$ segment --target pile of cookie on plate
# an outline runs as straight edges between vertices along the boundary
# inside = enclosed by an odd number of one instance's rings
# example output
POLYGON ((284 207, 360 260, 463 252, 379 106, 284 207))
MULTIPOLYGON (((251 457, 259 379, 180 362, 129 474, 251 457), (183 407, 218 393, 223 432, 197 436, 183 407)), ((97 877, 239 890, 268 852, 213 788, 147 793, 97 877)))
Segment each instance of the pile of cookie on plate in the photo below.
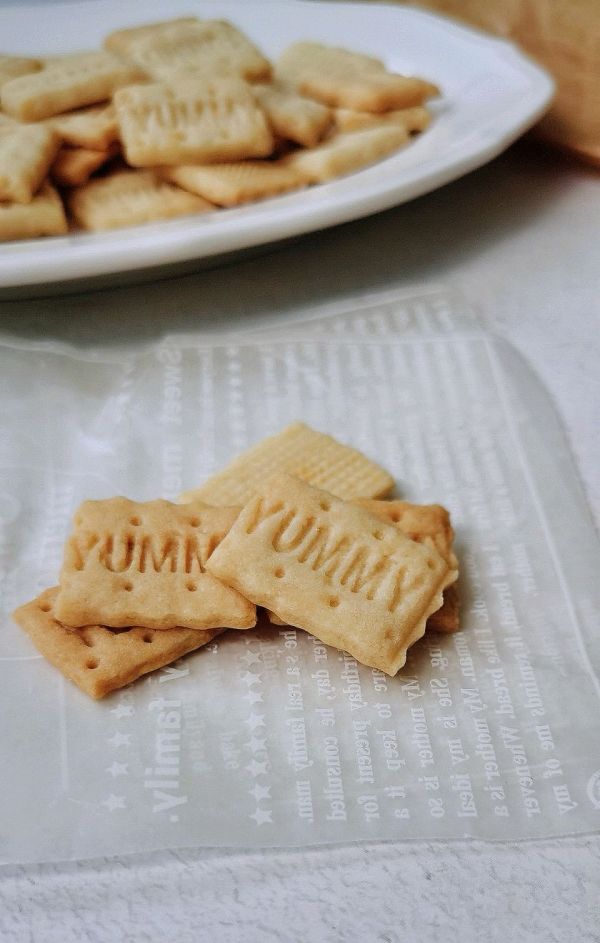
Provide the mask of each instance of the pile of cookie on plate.
POLYGON ((98 231, 231 207, 327 181, 377 161, 402 147, 431 121, 426 102, 440 91, 426 79, 392 73, 376 57, 307 41, 293 43, 273 65, 243 33, 229 22, 188 17, 116 31, 104 39, 104 50, 42 59, 0 55, 0 241, 64 234, 70 229, 98 231))
POLYGON ((66 543, 59 584, 15 611, 14 617, 40 652, 86 693, 97 699, 203 646, 228 629, 244 631, 257 625, 257 607, 264 607, 269 623, 303 629, 324 643, 349 653, 362 663, 393 676, 405 663, 407 649, 428 630, 455 631, 458 627, 457 564, 449 515, 441 505, 420 505, 381 498, 392 490, 394 481, 386 471, 362 453, 297 422, 245 452, 195 490, 181 495, 179 504, 158 500, 140 503, 121 497, 84 502, 75 513, 72 530, 66 543))

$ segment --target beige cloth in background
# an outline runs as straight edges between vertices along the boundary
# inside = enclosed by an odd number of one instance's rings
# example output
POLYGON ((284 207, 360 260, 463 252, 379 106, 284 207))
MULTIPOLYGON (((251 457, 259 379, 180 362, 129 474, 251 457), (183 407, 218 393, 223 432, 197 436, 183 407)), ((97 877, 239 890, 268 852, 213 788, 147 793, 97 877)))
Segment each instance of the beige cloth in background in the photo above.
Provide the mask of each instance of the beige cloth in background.
POLYGON ((535 131, 543 138, 574 153, 588 161, 600 166, 600 0, 484 0, 414 0, 418 5, 465 21, 477 27, 513 40, 550 72, 557 82, 557 93, 552 107, 537 126, 535 131))

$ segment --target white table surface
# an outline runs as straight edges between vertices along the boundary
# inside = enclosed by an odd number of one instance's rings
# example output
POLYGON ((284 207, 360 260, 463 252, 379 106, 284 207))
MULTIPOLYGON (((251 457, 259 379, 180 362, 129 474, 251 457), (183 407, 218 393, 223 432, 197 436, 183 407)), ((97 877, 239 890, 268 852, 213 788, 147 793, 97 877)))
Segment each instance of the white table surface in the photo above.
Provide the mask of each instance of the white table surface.
MULTIPOLYGON (((149 341, 171 331, 200 331, 217 326, 239 329, 282 323, 295 309, 379 289, 441 284, 459 290, 489 329, 510 339, 545 383, 564 422, 596 523, 600 522, 600 316, 600 175, 529 143, 520 143, 492 164, 443 189, 397 209, 310 237, 265 256, 179 279, 94 294, 0 304, 0 331, 20 337, 61 339, 78 345, 119 343, 133 337, 149 341)), ((518 844, 395 843, 274 852, 187 851, 74 864, 0 868, 0 941, 166 941, 170 943, 294 941, 420 941, 501 941, 600 941, 600 834, 588 837, 518 844)))

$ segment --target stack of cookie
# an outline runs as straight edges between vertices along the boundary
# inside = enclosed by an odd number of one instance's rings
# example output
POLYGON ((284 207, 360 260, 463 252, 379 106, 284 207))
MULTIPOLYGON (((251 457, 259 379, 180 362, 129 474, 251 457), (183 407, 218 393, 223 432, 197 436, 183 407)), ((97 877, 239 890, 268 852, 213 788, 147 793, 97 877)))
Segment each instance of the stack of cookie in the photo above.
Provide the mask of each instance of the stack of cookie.
POLYGON ((180 505, 160 500, 140 504, 121 497, 85 503, 77 510, 65 551, 59 585, 17 610, 14 616, 42 654, 89 695, 98 698, 202 646, 227 629, 246 630, 256 625, 257 605, 266 608, 271 622, 305 629, 326 644, 347 651, 363 663, 394 676, 405 663, 407 648, 430 628, 445 631, 458 629, 458 606, 454 587, 459 568, 452 548, 453 534, 447 511, 438 505, 422 506, 380 499, 394 487, 390 474, 359 452, 298 422, 246 452, 196 490, 182 495, 180 505))
POLYGON ((103 51, 44 59, 0 56, 0 240, 66 233, 70 225, 87 230, 103 230, 238 205, 330 180, 387 156, 429 125, 430 116, 424 102, 439 93, 436 86, 422 79, 390 73, 377 58, 310 42, 294 43, 273 66, 248 38, 229 22, 184 18, 117 31, 106 38, 103 51))

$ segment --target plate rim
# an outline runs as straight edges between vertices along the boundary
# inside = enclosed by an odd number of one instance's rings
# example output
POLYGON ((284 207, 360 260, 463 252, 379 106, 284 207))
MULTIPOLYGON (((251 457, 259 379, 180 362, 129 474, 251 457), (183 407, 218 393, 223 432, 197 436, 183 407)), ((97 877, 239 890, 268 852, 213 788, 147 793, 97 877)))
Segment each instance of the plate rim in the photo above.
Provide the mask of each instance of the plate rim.
MULTIPOLYGON (((297 201, 298 193, 264 201, 273 212, 264 213, 259 202, 237 210, 217 210, 216 231, 209 224, 216 214, 203 214, 101 233, 85 233, 4 243, 0 248, 0 289, 15 291, 45 284, 65 284, 85 279, 108 278, 137 271, 204 260, 319 231, 403 204, 473 171, 501 153, 540 118, 552 101, 555 85, 549 74, 509 40, 490 35, 441 15, 407 5, 369 3, 369 12, 379 16, 390 13, 409 20, 419 20, 489 50, 519 77, 528 81, 527 95, 521 100, 518 119, 506 118, 502 133, 484 135, 462 154, 457 154, 407 181, 405 175, 396 182, 356 187, 354 194, 331 199, 329 190, 323 200, 305 205, 297 201), (62 265, 56 256, 69 253, 62 265), (291 214, 287 203, 293 200, 291 214)), ((255 0, 244 2, 226 4, 247 10, 251 7, 265 11, 293 7, 314 15, 317 8, 312 0, 255 0)), ((14 18, 34 11, 48 15, 59 7, 64 11, 87 5, 80 0, 51 5, 29 4, 0 9, 0 22, 8 16, 14 18)), ((359 9, 363 4, 345 1, 320 3, 319 8, 343 14, 344 9, 359 9)), ((376 167, 390 167, 390 162, 402 155, 402 151, 351 175, 356 178, 376 167)), ((222 7, 216 0, 205 1, 194 5, 222 7)), ((114 0, 95 5, 114 6, 114 0)), ((337 180, 318 188, 335 186, 337 180)), ((136 4, 125 0, 128 7, 136 4)))

